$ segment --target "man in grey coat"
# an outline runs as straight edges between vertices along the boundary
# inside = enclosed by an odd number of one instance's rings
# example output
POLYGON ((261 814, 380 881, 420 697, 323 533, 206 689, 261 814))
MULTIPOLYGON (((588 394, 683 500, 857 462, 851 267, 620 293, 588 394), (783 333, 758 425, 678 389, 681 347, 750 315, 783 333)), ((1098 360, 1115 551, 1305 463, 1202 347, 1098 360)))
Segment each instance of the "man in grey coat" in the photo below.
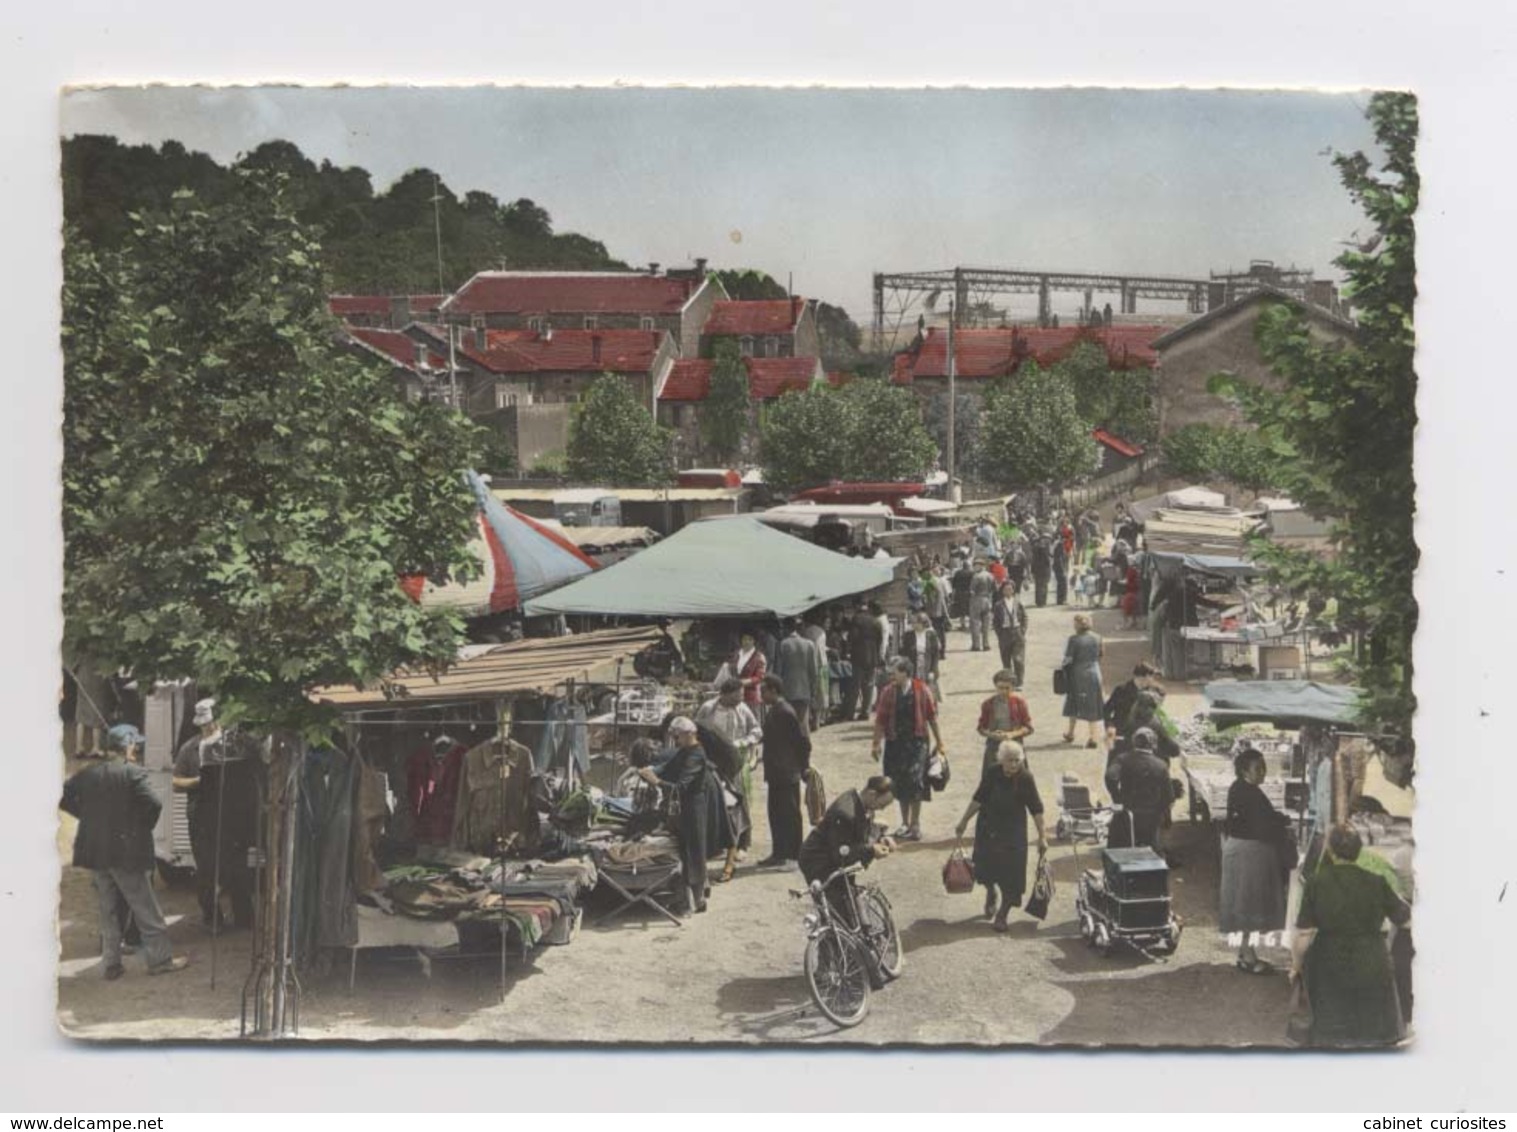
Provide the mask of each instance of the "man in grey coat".
POLYGON ((59 808, 78 819, 72 865, 92 870, 99 906, 105 979, 114 980, 124 973, 122 962, 123 946, 117 901, 126 901, 141 933, 143 953, 149 974, 165 974, 185 969, 189 960, 172 954, 166 923, 150 880, 155 864, 153 830, 162 808, 143 769, 125 762, 124 751, 115 751, 109 761, 89 767, 66 781, 59 808))
POLYGON ((978 559, 975 564, 975 571, 970 580, 969 601, 969 616, 972 651, 988 651, 991 632, 991 612, 996 586, 994 578, 989 571, 984 559, 978 559))
POLYGON ((793 620, 788 624, 785 637, 780 641, 777 651, 776 674, 784 685, 783 697, 794 710, 799 722, 809 730, 813 698, 821 678, 821 661, 814 643, 802 633, 800 623, 793 620))

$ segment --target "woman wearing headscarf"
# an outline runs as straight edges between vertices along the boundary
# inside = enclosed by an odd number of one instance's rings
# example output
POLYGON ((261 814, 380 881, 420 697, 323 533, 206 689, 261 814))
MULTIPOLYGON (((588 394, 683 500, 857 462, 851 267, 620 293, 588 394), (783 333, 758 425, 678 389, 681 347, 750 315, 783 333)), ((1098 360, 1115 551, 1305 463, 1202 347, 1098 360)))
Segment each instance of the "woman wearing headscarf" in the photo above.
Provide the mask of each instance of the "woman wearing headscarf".
POLYGON ((928 758, 927 735, 931 733, 935 753, 943 755, 943 746, 938 729, 934 697, 924 681, 913 677, 913 662, 898 656, 889 666, 890 681, 881 692, 876 707, 871 757, 882 762, 882 771, 894 784, 894 794, 900 806, 902 824, 895 835, 902 840, 920 841, 920 810, 923 799, 927 796, 926 773, 928 758))
POLYGON ((1386 921, 1401 927, 1410 921, 1410 910, 1384 877, 1357 865, 1363 847, 1359 835, 1349 826, 1336 826, 1328 834, 1328 855, 1305 885, 1293 940, 1292 980, 1304 978, 1312 1016, 1309 1045, 1328 1047, 1381 1046, 1399 1041, 1405 1031, 1383 929, 1386 921))
POLYGON ((1288 820, 1273 807, 1260 785, 1267 774, 1264 755, 1249 747, 1234 758, 1236 779, 1229 789, 1221 862, 1220 932, 1241 937, 1236 960, 1237 969, 1252 974, 1269 974, 1274 968, 1257 956, 1255 935, 1282 930, 1286 920, 1286 891, 1278 848, 1281 838, 1287 835, 1288 820))
POLYGON ((1062 714, 1068 722, 1063 737, 1065 743, 1074 743, 1077 721, 1086 721, 1088 728, 1087 748, 1094 749, 1100 746, 1097 736, 1103 718, 1104 698, 1100 662, 1105 653, 1102 639, 1091 631, 1092 621, 1088 614, 1078 613, 1073 618, 1075 633, 1067 639, 1063 663, 1066 674, 1066 695, 1062 714))
POLYGON ((1031 815, 1036 831, 1040 858, 1048 850, 1043 820, 1044 809, 1032 773, 1027 767, 1022 745, 1009 739, 1000 744, 996 762, 984 769, 979 785, 955 830, 961 839, 971 818, 976 818, 973 858, 976 880, 986 888, 985 916, 994 916, 994 929, 1000 933, 1008 930, 1007 918, 1012 907, 1019 906, 1026 888, 1028 852, 1027 819, 1031 815))
POLYGON ((674 755, 657 768, 643 767, 638 774, 650 785, 663 785, 671 789, 678 800, 679 812, 675 822, 683 876, 687 891, 687 911, 705 912, 710 891, 707 876, 707 862, 710 857, 724 853, 731 841, 724 816, 721 787, 700 743, 695 722, 686 716, 676 716, 669 722, 668 731, 674 747, 674 755))

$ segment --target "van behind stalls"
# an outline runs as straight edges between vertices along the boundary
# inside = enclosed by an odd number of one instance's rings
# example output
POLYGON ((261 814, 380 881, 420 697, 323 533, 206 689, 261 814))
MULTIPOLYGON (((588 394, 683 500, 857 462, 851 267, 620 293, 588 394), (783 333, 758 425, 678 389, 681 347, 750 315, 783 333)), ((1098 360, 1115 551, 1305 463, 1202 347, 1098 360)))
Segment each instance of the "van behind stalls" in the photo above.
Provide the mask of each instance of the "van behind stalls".
POLYGON ((557 493, 553 498, 554 518, 565 527, 585 527, 590 526, 617 527, 622 525, 621 502, 616 494, 605 489, 595 488, 569 490, 557 493))

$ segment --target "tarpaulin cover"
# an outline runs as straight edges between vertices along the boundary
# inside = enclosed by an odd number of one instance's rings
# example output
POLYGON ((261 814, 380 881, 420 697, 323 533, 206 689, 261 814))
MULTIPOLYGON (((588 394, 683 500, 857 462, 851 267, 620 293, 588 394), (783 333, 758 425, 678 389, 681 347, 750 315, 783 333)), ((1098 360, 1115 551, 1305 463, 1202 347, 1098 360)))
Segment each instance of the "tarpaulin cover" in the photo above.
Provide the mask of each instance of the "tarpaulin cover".
POLYGON ((1264 681, 1216 682, 1203 686, 1209 717, 1219 723, 1264 722, 1287 727, 1308 723, 1351 725, 1355 723, 1360 690, 1356 687, 1320 684, 1315 681, 1264 681))
POLYGON ((482 616, 516 609, 527 600, 598 569, 598 564, 558 531, 499 502, 476 474, 470 471, 468 479, 479 506, 477 518, 479 534, 471 547, 481 560, 483 571, 471 582, 436 585, 417 575, 402 579, 403 589, 424 606, 460 609, 466 616, 482 616))
POLYGON ((1226 500, 1222 494, 1198 487, 1192 486, 1167 492, 1131 503, 1128 510, 1141 522, 1146 522, 1152 513, 1163 508, 1180 509, 1221 509, 1226 507, 1226 500))
POLYGON ((818 547, 744 516, 718 522, 692 523, 652 548, 527 604, 528 615, 557 614, 666 617, 707 617, 773 614, 793 616, 820 604, 887 585, 893 578, 895 559, 855 559, 818 547))
POLYGON ((1261 568, 1255 564, 1244 559, 1225 556, 1155 552, 1152 557, 1163 563, 1178 563, 1190 570, 1214 574, 1248 576, 1261 572, 1261 568))

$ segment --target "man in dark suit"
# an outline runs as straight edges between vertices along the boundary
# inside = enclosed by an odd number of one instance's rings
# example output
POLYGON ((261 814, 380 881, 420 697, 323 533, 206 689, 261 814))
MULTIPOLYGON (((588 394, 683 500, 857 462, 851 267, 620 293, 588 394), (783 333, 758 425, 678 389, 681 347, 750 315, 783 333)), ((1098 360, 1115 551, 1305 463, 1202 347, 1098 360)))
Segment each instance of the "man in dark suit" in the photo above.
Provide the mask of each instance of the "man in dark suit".
POLYGON ((1113 847, 1130 847, 1147 846, 1162 854, 1161 826, 1173 800, 1168 764, 1155 753, 1158 738, 1152 729, 1140 728, 1132 735, 1130 745, 1109 762, 1105 775, 1105 783, 1112 800, 1122 806, 1122 812, 1114 817, 1108 832, 1108 846, 1113 847))
POLYGON ((105 979, 114 980, 123 974, 121 925, 118 916, 118 901, 125 900, 141 932, 143 952, 149 974, 164 974, 184 969, 189 964, 186 958, 173 955, 164 917, 152 887, 151 875, 155 865, 153 830, 162 807, 144 770, 125 761, 125 752, 117 750, 107 762, 92 766, 67 780, 59 808, 78 819, 72 864, 92 870, 99 903, 105 979))
POLYGON ((812 743, 808 729, 785 699, 783 680, 771 675, 765 677, 760 686, 761 697, 766 709, 763 726, 762 760, 767 793, 767 809, 773 846, 770 856, 760 862, 760 866, 780 865, 799 859, 802 838, 801 783, 810 765, 812 743))
POLYGON ((850 622, 848 638, 849 658, 853 672, 853 683, 844 711, 845 719, 869 720, 874 696, 876 674, 883 660, 883 632, 876 618, 871 615, 861 599, 850 622))

